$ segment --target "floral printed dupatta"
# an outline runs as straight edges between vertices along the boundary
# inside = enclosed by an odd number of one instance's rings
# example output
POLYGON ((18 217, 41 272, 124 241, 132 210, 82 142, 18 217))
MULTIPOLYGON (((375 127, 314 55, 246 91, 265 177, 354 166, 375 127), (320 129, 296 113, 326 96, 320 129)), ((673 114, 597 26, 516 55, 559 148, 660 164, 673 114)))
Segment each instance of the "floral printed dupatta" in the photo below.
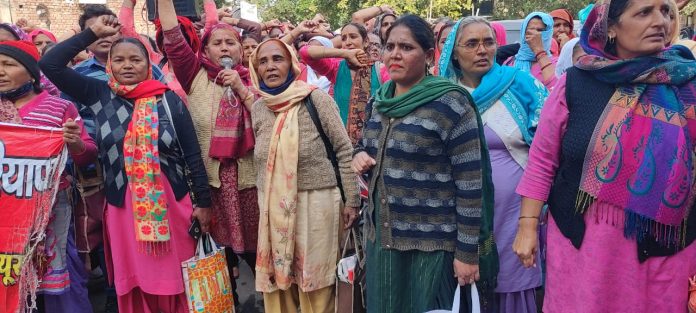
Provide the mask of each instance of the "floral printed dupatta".
MULTIPOLYGON (((162 178, 158 145, 159 141, 159 119, 157 105, 157 96, 163 95, 168 88, 160 82, 152 79, 151 67, 146 80, 135 85, 123 85, 117 82, 112 74, 110 57, 107 66, 108 83, 114 93, 124 98, 134 100, 133 114, 124 139, 124 150, 125 169, 132 198, 133 213, 135 224, 136 240, 145 244, 145 253, 156 253, 157 243, 167 243, 170 239, 170 233, 166 200, 162 178)), ((167 249, 165 244, 163 251, 167 249)))

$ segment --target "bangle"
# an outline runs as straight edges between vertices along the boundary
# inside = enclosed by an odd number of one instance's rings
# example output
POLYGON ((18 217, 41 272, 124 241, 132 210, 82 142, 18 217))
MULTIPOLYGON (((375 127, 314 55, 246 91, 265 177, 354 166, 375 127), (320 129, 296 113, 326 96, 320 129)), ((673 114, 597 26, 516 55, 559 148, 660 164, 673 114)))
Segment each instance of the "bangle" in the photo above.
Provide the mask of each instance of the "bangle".
POLYGON ((544 70, 545 69, 553 64, 554 63, 550 62, 549 63, 543 66, 542 66, 540 71, 543 72, 544 70))
POLYGON ((528 219, 534 219, 539 220, 539 217, 533 216, 521 216, 520 215, 519 220, 527 218, 528 219))
POLYGON ((254 99, 254 95, 252 91, 251 93, 251 91, 247 89, 247 96, 242 100, 245 102, 250 98, 254 99))
POLYGON ((382 6, 376 6, 380 11, 380 15, 384 13, 384 10, 380 7, 382 6))
POLYGON ((535 55, 535 59, 539 59, 539 56, 542 55, 546 55, 546 51, 542 51, 540 52, 535 55))

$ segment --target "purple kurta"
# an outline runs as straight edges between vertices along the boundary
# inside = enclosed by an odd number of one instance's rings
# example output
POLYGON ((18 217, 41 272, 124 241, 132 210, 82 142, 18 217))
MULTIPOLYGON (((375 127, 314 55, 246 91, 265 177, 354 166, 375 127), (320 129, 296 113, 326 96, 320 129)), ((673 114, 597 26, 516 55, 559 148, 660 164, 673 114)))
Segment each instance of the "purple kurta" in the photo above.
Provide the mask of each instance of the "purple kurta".
MULTIPOLYGON (((492 168, 492 177, 495 188, 494 198, 495 202, 494 213, 494 236, 498 250, 500 267, 498 277, 496 292, 500 294, 500 306, 503 312, 536 312, 535 294, 535 288, 541 285, 542 276, 540 267, 524 268, 512 249, 518 227, 518 220, 520 212, 521 197, 515 193, 515 189, 524 172, 523 168, 514 160, 501 139, 492 129, 485 125, 484 130, 492 168)), ((537 255, 537 264, 541 264, 538 253, 537 255)))

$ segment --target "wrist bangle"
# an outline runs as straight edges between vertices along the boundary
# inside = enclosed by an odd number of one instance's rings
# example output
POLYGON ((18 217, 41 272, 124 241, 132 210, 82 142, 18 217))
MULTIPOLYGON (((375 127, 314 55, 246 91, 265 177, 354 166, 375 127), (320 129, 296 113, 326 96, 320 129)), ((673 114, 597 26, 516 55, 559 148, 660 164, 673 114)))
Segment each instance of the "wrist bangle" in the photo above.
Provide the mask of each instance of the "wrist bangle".
POLYGON ((533 216, 521 216, 520 215, 519 220, 524 219, 534 219, 539 220, 539 217, 533 216))
POLYGON ((550 62, 549 63, 541 67, 541 72, 545 71, 543 70, 545 69, 553 64, 554 63, 550 62))
POLYGON ((546 53, 546 51, 542 51, 540 52, 535 55, 535 59, 538 59, 540 55, 545 55, 546 53))
POLYGON ((252 98, 253 100, 254 96, 253 92, 252 92, 249 90, 247 90, 247 94, 245 98, 244 99, 245 103, 249 98, 252 98))
POLYGON ((384 13, 384 10, 380 7, 382 6, 377 6, 378 10, 379 8, 380 14, 380 15, 384 13))

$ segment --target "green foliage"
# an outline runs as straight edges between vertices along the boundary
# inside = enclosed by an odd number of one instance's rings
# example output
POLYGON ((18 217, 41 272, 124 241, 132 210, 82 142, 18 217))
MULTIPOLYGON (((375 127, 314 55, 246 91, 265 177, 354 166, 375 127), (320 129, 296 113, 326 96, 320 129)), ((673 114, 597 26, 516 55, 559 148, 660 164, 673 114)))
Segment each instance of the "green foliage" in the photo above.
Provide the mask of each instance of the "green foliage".
MULTIPOLYGON (((424 17, 428 17, 430 8, 430 0, 367 0, 363 6, 366 7, 377 5, 388 4, 400 14, 407 13, 415 14, 424 17)), ((473 5, 472 0, 432 0, 432 18, 436 18, 442 16, 447 16, 453 18, 458 18, 464 15, 469 15, 473 5)))
MULTIPOLYGON (((349 21, 352 13, 362 8, 366 8, 371 6, 387 4, 396 10, 398 14, 409 13, 415 14, 425 17, 429 17, 431 0, 246 0, 258 5, 260 17, 264 20, 276 19, 297 23, 306 19, 310 19, 317 13, 323 14, 331 23, 332 28, 337 28, 349 21)), ((535 11, 543 11, 548 12, 557 8, 566 8, 575 14, 592 0, 494 0, 495 4, 494 19, 516 19, 523 18, 529 13, 535 11)), ((476 7, 477 0, 432 0, 432 14, 430 15, 433 19, 442 16, 447 16, 454 19, 472 14, 472 8, 476 7)), ((225 0, 215 0, 219 7, 225 4, 225 0)))
MULTIPOLYGON (((362 8, 385 4, 389 5, 399 13, 413 13, 427 18, 429 12, 430 0, 252 0, 251 2, 258 4, 262 19, 267 20, 276 18, 296 23, 313 17, 315 13, 322 13, 331 23, 334 29, 350 21, 352 13, 362 8)), ((432 17, 447 16, 457 18, 470 12, 473 0, 432 0, 432 17)))
POLYGON ((496 0, 495 7, 494 18, 498 20, 507 19, 522 19, 528 14, 535 11, 549 12, 559 8, 565 8, 569 10, 577 20, 577 12, 593 1, 589 0, 523 0, 496 0))

